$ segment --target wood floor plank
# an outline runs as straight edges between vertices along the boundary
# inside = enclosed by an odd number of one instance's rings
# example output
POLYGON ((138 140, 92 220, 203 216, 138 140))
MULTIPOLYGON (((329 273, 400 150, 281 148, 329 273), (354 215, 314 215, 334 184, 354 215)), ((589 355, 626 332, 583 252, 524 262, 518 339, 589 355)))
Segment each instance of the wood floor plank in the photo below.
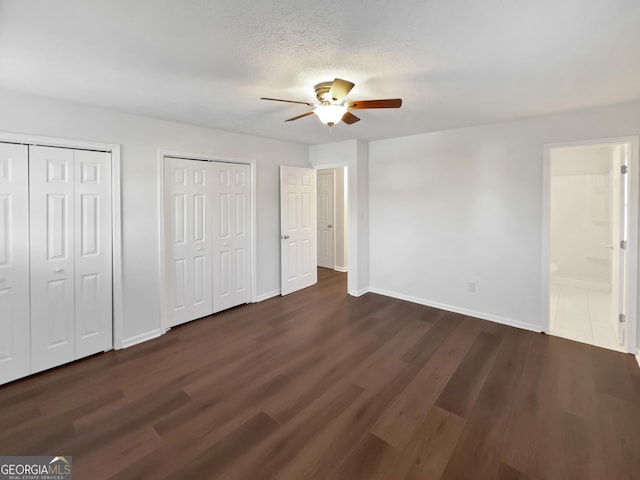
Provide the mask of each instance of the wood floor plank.
POLYGON ((442 476, 443 479, 462 479, 495 478, 500 465, 504 440, 508 430, 515 401, 531 339, 528 333, 514 329, 506 329, 498 353, 472 411, 467 420, 462 435, 442 476))
POLYGON ((167 477, 171 479, 198 478, 216 478, 245 454, 279 429, 279 424, 261 411, 222 440, 208 448, 195 458, 184 464, 182 469, 167 477))
POLYGON ((501 338, 485 332, 481 332, 465 357, 452 376, 435 403, 438 406, 461 417, 466 417, 475 403, 478 394, 493 363, 501 338))
POLYGON ((598 350, 596 347, 586 348, 576 342, 567 342, 565 346, 564 359, 557 364, 558 372, 558 383, 560 387, 557 392, 559 407, 566 412, 585 418, 595 419, 596 415, 595 394, 596 390, 594 378, 593 351, 598 350))
POLYGON ((588 419, 562 411, 560 415, 560 426, 562 442, 562 449, 559 453, 563 456, 563 478, 569 480, 594 480, 606 478, 605 474, 604 459, 596 453, 602 450, 598 424, 588 419))
POLYGON ((366 390, 333 423, 331 430, 324 430, 310 440, 300 454, 289 462, 274 478, 281 480, 293 478, 305 478, 309 480, 322 480, 332 477, 341 462, 358 444, 367 434, 381 413, 396 393, 405 387, 415 375, 417 370, 414 365, 404 364, 388 378, 386 383, 378 390, 366 390))
POLYGON ((399 452, 383 440, 376 436, 369 433, 365 437, 338 468, 331 478, 334 480, 385 480, 391 478, 397 478, 398 471, 395 465, 398 460, 398 456, 399 452))
POLYGON ((93 449, 85 455, 73 460, 73 473, 76 478, 90 478, 94 480, 108 479, 118 475, 137 460, 162 447, 163 443, 155 431, 149 427, 144 427, 137 430, 130 431, 122 435, 114 437, 109 441, 102 444, 100 448, 93 449), (115 457, 118 461, 114 462, 115 457))
POLYGON ((634 357, 378 295, 347 296, 346 274, 319 268, 319 284, 289 295, 233 309, 176 327, 163 336, 125 350, 107 352, 0 387, 0 455, 71 455, 77 478, 121 480, 179 478, 230 480, 325 480, 329 479, 408 480, 496 479, 501 480, 637 479, 640 462, 640 371, 634 357))
POLYGON ((593 356, 594 374, 596 389, 600 392, 625 400, 633 402, 640 399, 632 378, 627 368, 620 368, 620 364, 626 361, 630 355, 621 353, 612 352, 597 348, 592 348, 591 352, 593 356))
POLYGON ((445 341, 440 346, 426 364, 421 368, 416 376, 404 390, 397 395, 379 418, 372 430, 378 436, 400 450, 406 447, 432 407, 438 397, 483 328, 485 322, 465 318, 445 341))
POLYGON ((608 394, 597 393, 598 424, 600 429, 602 455, 595 455, 603 458, 606 473, 605 478, 613 478, 623 480, 636 479, 640 477, 640 413, 637 408, 638 402, 633 403, 608 394))
POLYGON ((462 316, 450 313, 442 312, 434 324, 413 347, 406 354, 402 356, 402 360, 418 366, 423 366, 449 335, 452 333, 462 320, 462 316))
POLYGON ((501 463, 495 480, 530 480, 531 477, 527 475, 504 463, 501 463))
POLYGON ((267 441, 251 457, 240 463, 233 465, 219 480, 240 480, 250 478, 272 478, 290 462, 304 450, 307 443, 321 432, 332 428, 332 424, 363 392, 362 388, 352 384, 340 385, 335 386, 317 399, 302 414, 283 427, 267 441))
POLYGON ((460 417, 438 407, 434 406, 429 412, 424 421, 402 454, 403 462, 398 468, 398 473, 405 473, 404 477, 397 476, 406 480, 417 480, 433 478, 440 478, 445 468, 448 463, 464 427, 464 420, 460 417))
POLYGON ((546 335, 535 335, 532 339, 515 402, 514 411, 503 451, 502 458, 505 463, 535 478, 551 478, 562 475, 558 462, 547 453, 560 450, 559 438, 554 433, 554 427, 559 409, 557 404, 558 376, 558 366, 561 360, 557 350, 546 335))

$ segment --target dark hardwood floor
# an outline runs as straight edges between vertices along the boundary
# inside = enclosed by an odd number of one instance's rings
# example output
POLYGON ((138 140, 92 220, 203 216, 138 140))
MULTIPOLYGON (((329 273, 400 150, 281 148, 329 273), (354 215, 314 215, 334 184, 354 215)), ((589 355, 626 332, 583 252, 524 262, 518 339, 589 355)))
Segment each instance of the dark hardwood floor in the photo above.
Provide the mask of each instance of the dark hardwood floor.
POLYGON ((371 294, 356 298, 346 296, 346 275, 320 268, 318 285, 291 295, 241 307, 176 328, 161 338, 121 351, 110 352, 0 387, 0 455, 72 455, 75 479, 183 479, 302 480, 573 479, 640 479, 640 370, 632 356, 371 294))

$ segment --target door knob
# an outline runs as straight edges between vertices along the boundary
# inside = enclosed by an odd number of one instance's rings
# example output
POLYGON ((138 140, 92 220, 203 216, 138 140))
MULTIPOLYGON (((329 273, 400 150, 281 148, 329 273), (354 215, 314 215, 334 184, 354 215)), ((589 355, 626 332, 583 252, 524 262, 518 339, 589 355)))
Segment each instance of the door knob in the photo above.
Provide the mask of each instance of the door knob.
POLYGON ((288 239, 291 237, 288 235, 282 235, 282 237, 280 238, 284 239, 288 239))
POLYGON ((53 272, 56 273, 63 273, 64 270, 61 268, 54 268, 53 272))
POLYGON ((329 223, 328 228, 332 228, 332 225, 330 224, 329 223))

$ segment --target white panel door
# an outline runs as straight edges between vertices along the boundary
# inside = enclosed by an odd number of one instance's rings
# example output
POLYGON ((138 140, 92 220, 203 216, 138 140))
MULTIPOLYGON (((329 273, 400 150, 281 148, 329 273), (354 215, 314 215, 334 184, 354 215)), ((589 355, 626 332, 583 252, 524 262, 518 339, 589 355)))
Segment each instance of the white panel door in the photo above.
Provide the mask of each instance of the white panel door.
POLYGON ((23 145, 0 144, 0 384, 28 375, 30 371, 30 348, 29 275, 29 267, 28 240, 29 236, 28 185, 28 147, 23 145))
POLYGON ((317 262, 318 266, 332 269, 335 268, 334 245, 335 245, 334 226, 334 174, 332 173, 318 173, 317 176, 317 232, 318 242, 317 246, 318 252, 317 262))
POLYGON ((164 157, 164 200, 166 216, 165 225, 165 235, 168 256, 165 266, 167 281, 167 301, 170 326, 175 326, 211 314, 213 310, 212 305, 212 222, 215 214, 211 211, 212 199, 212 188, 214 184, 213 167, 210 162, 164 157))
POLYGON ((74 277, 74 151, 69 149, 45 147, 30 147, 30 231, 31 291, 31 323, 32 373, 75 360, 74 277))
POLYGON ((250 230, 251 226, 250 199, 250 165, 214 162, 216 181, 214 199, 214 210, 216 214, 214 233, 214 311, 217 312, 238 305, 250 302, 250 261, 251 241, 250 230))
POLYGON ((314 285, 317 281, 317 241, 316 170, 307 168, 280 166, 281 213, 281 294, 285 295, 309 286, 314 285))
POLYGON ((74 154, 75 184, 74 200, 75 288, 75 328, 76 358, 80 358, 110 349, 112 345, 112 296, 111 193, 111 158, 110 153, 80 150, 75 150, 74 154))

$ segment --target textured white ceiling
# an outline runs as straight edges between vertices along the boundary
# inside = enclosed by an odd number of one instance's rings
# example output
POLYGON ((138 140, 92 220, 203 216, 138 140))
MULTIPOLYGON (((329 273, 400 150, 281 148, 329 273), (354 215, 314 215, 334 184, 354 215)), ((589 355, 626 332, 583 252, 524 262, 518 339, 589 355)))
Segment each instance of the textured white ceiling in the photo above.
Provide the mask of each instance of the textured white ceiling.
POLYGON ((37 94, 132 113, 308 144, 326 143, 354 138, 378 139, 640 99, 640 0, 623 0, 315 0, 0 0, 0 88, 37 94), (265 96, 314 102, 313 84, 339 77, 356 82, 348 99, 403 98, 404 106, 397 110, 365 110, 356 112, 363 120, 351 126, 340 124, 330 132, 314 115, 286 124, 282 120, 305 112, 308 107, 258 100, 265 96))

